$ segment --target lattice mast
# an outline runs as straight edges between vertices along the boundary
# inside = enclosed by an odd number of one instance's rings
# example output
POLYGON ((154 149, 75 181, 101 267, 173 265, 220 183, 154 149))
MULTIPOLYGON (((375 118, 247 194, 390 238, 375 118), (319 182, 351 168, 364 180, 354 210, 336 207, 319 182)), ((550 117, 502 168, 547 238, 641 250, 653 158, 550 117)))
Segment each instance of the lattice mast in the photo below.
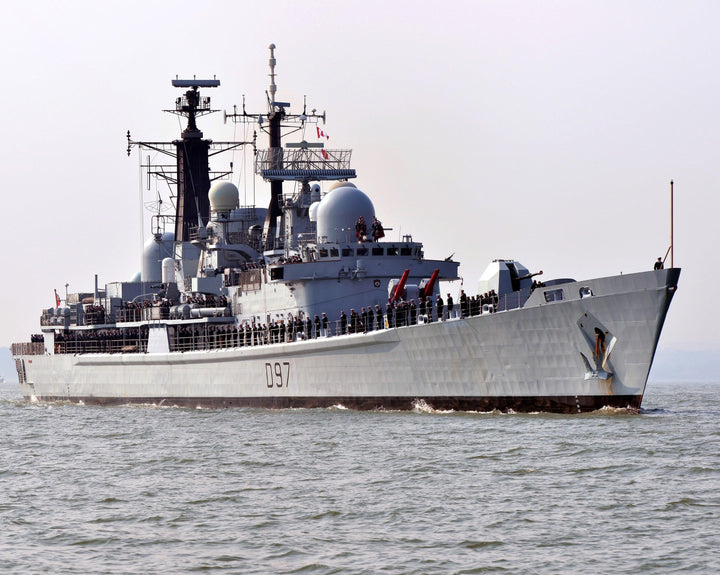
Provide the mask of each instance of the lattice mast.
POLYGON ((324 125, 326 117, 325 112, 321 114, 314 109, 309 112, 304 101, 302 114, 293 114, 289 111, 290 103, 277 101, 275 44, 270 44, 269 51, 270 84, 267 93, 267 112, 263 114, 248 113, 243 102, 242 113, 235 108, 232 114, 226 113, 225 117, 239 123, 257 123, 261 129, 269 135, 269 148, 256 153, 255 172, 270 182, 271 196, 263 233, 265 240, 265 250, 273 250, 276 246, 278 220, 283 217, 283 181, 288 180, 305 182, 331 179, 335 180, 355 177, 355 171, 349 169, 350 151, 331 152, 325 151, 323 143, 309 143, 287 144, 288 150, 284 150, 282 145, 283 131, 285 136, 304 129, 307 124, 317 124, 321 119, 324 125), (336 168, 345 168, 341 173, 336 168))

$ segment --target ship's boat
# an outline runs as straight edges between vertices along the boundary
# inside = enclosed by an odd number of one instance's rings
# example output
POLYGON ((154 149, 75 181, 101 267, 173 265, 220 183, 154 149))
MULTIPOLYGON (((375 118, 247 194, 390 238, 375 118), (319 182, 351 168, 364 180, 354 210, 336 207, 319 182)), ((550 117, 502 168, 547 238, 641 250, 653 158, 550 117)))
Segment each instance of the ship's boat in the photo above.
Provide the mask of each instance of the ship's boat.
POLYGON ((671 268, 579 281, 566 278, 540 281, 542 272, 533 272, 515 260, 497 259, 488 265, 474 294, 452 288, 460 265, 450 257, 440 260, 426 258, 422 243, 407 235, 389 240, 370 197, 355 184, 350 150, 326 149, 323 143, 282 142, 287 133, 322 134, 326 114, 305 107, 293 114, 289 103, 276 100, 274 44, 270 46, 269 99, 264 113, 233 110, 225 119, 254 126, 269 137, 269 148, 257 150, 257 141, 219 142, 204 139, 195 119, 214 110, 199 91, 219 87, 219 80, 172 80, 183 92, 172 111, 188 120, 179 140, 166 143, 134 141, 128 132, 128 156, 133 148, 175 158, 175 170, 147 162, 144 171, 174 184, 173 213, 158 212, 152 216, 152 234, 144 246, 142 269, 135 281, 95 284, 91 291, 69 294, 41 313, 41 332, 12 347, 23 395, 30 400, 109 404, 142 403, 185 406, 307 408, 339 405, 357 409, 433 409, 580 412, 606 407, 640 408, 652 361, 681 270, 671 268), (249 150, 255 158, 255 173, 269 183, 271 199, 267 208, 240 204, 240 195, 228 172, 211 172, 208 157, 235 149, 249 150))

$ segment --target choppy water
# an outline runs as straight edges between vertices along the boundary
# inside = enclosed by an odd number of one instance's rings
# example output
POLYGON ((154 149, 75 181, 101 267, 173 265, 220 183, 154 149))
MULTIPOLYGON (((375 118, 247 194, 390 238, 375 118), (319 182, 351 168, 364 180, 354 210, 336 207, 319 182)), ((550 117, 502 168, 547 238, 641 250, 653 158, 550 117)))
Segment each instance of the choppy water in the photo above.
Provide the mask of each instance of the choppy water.
POLYGON ((0 573, 371 573, 609 573, 720 573, 720 384, 651 384, 641 415, 612 411, 581 415, 363 412, 343 410, 192 410, 168 408, 35 405, 22 402, 15 387, 0 387, 0 573))

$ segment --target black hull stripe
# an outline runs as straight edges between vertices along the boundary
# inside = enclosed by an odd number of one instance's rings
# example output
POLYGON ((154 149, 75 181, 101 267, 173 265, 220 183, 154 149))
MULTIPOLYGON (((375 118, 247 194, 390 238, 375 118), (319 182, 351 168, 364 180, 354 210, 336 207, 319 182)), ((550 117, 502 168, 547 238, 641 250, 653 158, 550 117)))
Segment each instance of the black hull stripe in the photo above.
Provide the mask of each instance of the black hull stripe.
POLYGON ((339 405, 355 410, 414 410, 421 404, 435 410, 476 411, 484 412, 498 410, 504 412, 525 412, 574 413, 594 411, 604 407, 625 408, 639 410, 642 400, 642 395, 612 396, 598 396, 494 397, 321 397, 314 396, 278 397, 236 397, 158 398, 142 397, 130 398, 108 397, 37 397, 41 401, 67 401, 96 405, 112 405, 145 404, 194 408, 241 408, 245 407, 278 409, 297 408, 326 408, 339 405))

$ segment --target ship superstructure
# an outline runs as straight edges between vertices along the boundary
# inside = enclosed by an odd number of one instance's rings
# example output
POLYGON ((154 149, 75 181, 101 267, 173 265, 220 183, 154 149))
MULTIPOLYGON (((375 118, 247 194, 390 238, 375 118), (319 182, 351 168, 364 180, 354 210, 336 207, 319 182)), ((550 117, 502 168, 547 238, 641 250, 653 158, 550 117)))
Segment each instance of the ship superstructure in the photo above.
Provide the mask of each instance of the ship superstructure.
POLYGON ((186 90, 171 111, 187 118, 187 126, 175 142, 128 141, 128 155, 133 147, 175 159, 173 164, 143 163, 145 173, 174 185, 172 215, 156 210, 138 281, 110 283, 87 292, 67 295, 64 303, 42 311, 41 332, 29 342, 12 346, 21 385, 26 398, 104 403, 157 403, 194 406, 320 407, 339 404, 362 409, 410 409, 421 404, 440 409, 583 411, 604 406, 639 408, 660 332, 680 274, 677 268, 577 282, 569 279, 538 281, 539 276, 513 260, 494 260, 480 279, 477 293, 448 298, 441 285, 458 280, 458 261, 427 259, 422 244, 408 235, 388 241, 371 199, 352 182, 358 175, 350 166, 351 151, 326 149, 323 143, 286 140, 313 127, 319 136, 326 117, 315 110, 292 113, 290 103, 277 100, 275 45, 271 45, 267 110, 260 114, 234 109, 225 119, 251 125, 268 137, 269 148, 257 149, 257 136, 245 142, 215 142, 205 139, 195 120, 213 109, 199 91, 219 87, 219 80, 173 80, 173 86, 186 90), (255 173, 270 185, 268 208, 240 205, 239 189, 228 178, 232 170, 211 171, 210 161, 217 153, 244 148, 254 151, 255 173))

